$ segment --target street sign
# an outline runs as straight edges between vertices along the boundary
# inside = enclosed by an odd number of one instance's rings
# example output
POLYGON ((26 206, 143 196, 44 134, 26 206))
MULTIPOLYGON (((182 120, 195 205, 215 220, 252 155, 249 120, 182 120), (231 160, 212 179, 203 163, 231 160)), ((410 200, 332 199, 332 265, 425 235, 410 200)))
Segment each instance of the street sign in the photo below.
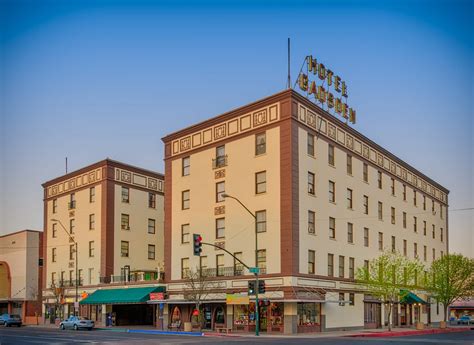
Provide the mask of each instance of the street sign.
POLYGON ((258 274, 260 271, 259 267, 250 267, 249 270, 250 273, 258 274))
POLYGON ((159 309, 162 310, 164 309, 164 303, 160 303, 159 305, 159 309))

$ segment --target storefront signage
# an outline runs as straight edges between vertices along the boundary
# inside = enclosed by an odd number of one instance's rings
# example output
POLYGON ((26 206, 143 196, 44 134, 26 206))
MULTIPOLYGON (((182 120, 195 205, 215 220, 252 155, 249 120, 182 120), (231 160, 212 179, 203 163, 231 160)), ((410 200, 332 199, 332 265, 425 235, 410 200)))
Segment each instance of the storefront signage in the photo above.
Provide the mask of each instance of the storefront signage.
POLYGON ((231 305, 248 305, 249 303, 249 296, 246 296, 238 294, 226 294, 226 304, 231 305))
POLYGON ((154 293, 150 293, 150 300, 162 300, 166 299, 164 297, 164 293, 162 292, 158 292, 154 293))
POLYGON ((323 106, 326 104, 328 108, 355 125, 356 119, 356 111, 347 104, 348 92, 346 82, 342 80, 340 76, 337 75, 331 70, 310 55, 305 58, 307 69, 306 73, 300 72, 298 79, 299 88, 307 93, 307 96, 314 96, 316 102, 323 106))

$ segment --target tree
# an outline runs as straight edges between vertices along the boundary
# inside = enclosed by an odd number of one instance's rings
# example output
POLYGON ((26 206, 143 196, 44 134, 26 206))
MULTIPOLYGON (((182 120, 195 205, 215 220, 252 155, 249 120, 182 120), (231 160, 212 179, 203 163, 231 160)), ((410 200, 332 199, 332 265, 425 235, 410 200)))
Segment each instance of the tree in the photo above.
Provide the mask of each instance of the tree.
POLYGON ((212 289, 216 287, 216 283, 210 280, 212 273, 209 269, 205 269, 195 268, 187 271, 186 276, 186 282, 184 288, 184 298, 191 301, 195 302, 195 307, 198 312, 198 322, 202 328, 204 321, 204 317, 202 309, 201 311, 201 306, 203 302, 208 296, 212 289))
POLYGON ((469 297, 474 295, 474 259, 465 257, 460 254, 447 254, 434 261, 431 266, 428 282, 428 289, 431 295, 439 302, 443 303, 444 317, 444 321, 447 322, 447 307, 458 299, 469 297))
POLYGON ((391 332, 391 316, 393 303, 397 303, 404 293, 408 293, 408 289, 418 285, 418 278, 423 268, 419 260, 411 261, 397 252, 386 251, 376 258, 370 261, 368 267, 362 267, 357 270, 356 277, 357 281, 362 285, 366 287, 367 291, 374 296, 379 298, 382 302, 386 303, 388 308, 388 328, 391 332))

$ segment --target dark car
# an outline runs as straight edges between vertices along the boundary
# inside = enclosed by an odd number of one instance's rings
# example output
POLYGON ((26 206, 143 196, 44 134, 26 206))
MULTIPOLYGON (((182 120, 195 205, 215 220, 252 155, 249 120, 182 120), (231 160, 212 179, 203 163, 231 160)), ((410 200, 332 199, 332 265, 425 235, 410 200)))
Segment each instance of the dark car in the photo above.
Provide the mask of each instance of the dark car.
POLYGON ((0 316, 0 325, 4 325, 5 327, 9 327, 13 325, 15 325, 19 327, 22 325, 22 320, 20 316, 16 314, 4 314, 0 316))
POLYGON ((464 324, 469 325, 470 323, 474 323, 474 322, 469 315, 465 315, 461 317, 457 320, 458 325, 459 324, 464 324))
POLYGON ((88 319, 84 317, 72 316, 71 316, 67 319, 62 321, 59 326, 62 330, 69 328, 76 330, 82 329, 86 329, 91 330, 94 326, 94 321, 88 319))

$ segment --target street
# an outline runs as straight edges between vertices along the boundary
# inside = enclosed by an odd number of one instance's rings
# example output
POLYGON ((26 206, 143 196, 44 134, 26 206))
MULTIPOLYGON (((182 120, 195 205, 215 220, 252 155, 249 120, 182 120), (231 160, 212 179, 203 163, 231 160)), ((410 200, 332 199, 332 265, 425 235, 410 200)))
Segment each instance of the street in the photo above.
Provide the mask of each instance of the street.
POLYGON ((379 338, 324 337, 319 335, 314 337, 310 335, 290 337, 282 336, 277 337, 263 336, 257 339, 252 337, 217 337, 209 336, 205 337, 193 336, 165 335, 103 331, 62 331, 55 329, 47 329, 28 327, 20 328, 0 328, 0 345, 43 344, 157 344, 234 344, 238 343, 253 344, 328 344, 332 345, 353 344, 398 344, 402 345, 419 344, 474 344, 474 331, 469 331, 457 333, 435 334, 414 336, 379 338))

